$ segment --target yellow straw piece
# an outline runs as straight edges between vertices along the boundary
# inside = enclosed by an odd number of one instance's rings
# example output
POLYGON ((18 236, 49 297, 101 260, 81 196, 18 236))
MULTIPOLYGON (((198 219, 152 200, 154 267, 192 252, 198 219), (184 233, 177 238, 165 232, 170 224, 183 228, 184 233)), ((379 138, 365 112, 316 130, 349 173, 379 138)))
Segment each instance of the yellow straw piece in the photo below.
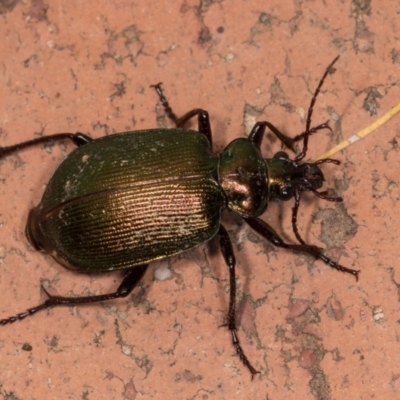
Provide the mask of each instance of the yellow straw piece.
POLYGON ((359 132, 351 136, 350 138, 343 141, 324 154, 315 159, 314 162, 321 159, 328 158, 334 154, 365 137, 366 136, 385 123, 397 114, 400 110, 400 103, 399 103, 384 115, 368 126, 359 132))

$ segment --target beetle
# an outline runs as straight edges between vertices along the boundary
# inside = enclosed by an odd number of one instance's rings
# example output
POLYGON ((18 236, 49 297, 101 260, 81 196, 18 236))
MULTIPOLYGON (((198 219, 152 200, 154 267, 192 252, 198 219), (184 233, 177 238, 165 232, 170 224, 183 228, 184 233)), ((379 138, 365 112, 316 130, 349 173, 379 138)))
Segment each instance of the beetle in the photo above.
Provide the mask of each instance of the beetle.
POLYGON ((301 192, 310 191, 320 198, 330 201, 342 201, 342 197, 330 196, 327 191, 317 191, 323 186, 324 176, 318 165, 325 163, 340 164, 336 159, 324 159, 313 163, 301 162, 307 154, 309 136, 322 129, 330 129, 327 122, 311 128, 311 118, 316 100, 324 81, 338 58, 337 56, 326 69, 312 98, 308 111, 305 131, 293 138, 288 137, 267 121, 257 122, 247 138, 239 138, 233 141, 218 155, 212 151, 212 135, 208 112, 202 109, 193 109, 180 118, 174 114, 159 84, 153 85, 168 117, 174 121, 176 128, 170 129, 165 128, 119 133, 94 140, 83 133, 61 133, 38 138, 8 147, 0 148, 0 159, 33 146, 61 140, 71 140, 77 147, 58 167, 49 182, 39 205, 30 211, 26 227, 26 236, 35 249, 48 253, 65 268, 85 273, 126 270, 125 276, 116 291, 106 294, 75 297, 52 296, 42 287, 47 296, 45 302, 16 315, 0 320, 0 325, 6 325, 51 307, 103 301, 127 296, 141 280, 150 262, 172 256, 193 248, 218 236, 221 252, 229 271, 230 295, 227 324, 236 353, 253 376, 258 373, 246 356, 238 339, 235 319, 236 309, 235 257, 229 234, 220 221, 221 209, 225 208, 240 215, 253 230, 276 246, 308 254, 339 271, 351 274, 357 279, 359 271, 347 268, 325 256, 319 247, 305 243, 296 227, 301 192), (271 226, 258 217, 265 212, 270 201, 279 200, 286 201, 293 198, 294 202, 292 214, 292 228, 299 244, 286 243, 271 226), (270 159, 263 159, 260 148, 267 127, 287 148, 293 151, 295 142, 302 141, 304 146, 294 159, 290 159, 286 152, 279 151, 270 159), (198 123, 198 131, 184 129, 185 125, 196 116, 198 123))

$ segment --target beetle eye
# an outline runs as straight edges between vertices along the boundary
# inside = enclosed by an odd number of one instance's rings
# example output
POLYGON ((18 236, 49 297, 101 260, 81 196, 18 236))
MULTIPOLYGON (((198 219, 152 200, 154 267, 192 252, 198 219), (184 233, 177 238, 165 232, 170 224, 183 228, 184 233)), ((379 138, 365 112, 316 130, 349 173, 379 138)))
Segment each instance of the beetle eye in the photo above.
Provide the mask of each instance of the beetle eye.
POLYGON ((283 159, 288 160, 289 158, 288 154, 287 153, 283 151, 280 151, 276 153, 273 158, 276 159, 283 159))
POLYGON ((279 191, 279 199, 283 201, 285 201, 291 199, 293 196, 291 188, 285 187, 281 187, 279 191))

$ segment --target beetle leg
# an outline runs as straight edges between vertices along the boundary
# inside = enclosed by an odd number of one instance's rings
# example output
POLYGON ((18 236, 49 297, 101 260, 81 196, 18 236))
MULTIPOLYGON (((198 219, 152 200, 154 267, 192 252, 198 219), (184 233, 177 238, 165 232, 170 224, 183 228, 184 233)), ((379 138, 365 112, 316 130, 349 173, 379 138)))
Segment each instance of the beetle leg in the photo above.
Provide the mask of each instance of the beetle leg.
POLYGON ((266 239, 275 245, 275 246, 293 250, 294 251, 299 251, 304 252, 312 256, 317 259, 321 260, 330 267, 342 272, 348 273, 354 276, 358 281, 358 275, 360 271, 347 268, 337 263, 324 255, 320 249, 316 246, 310 245, 305 243, 298 245, 285 243, 281 237, 276 233, 272 227, 262 220, 257 218, 244 218, 247 224, 254 230, 266 239))
POLYGON ((319 125, 310 129, 309 132, 304 132, 294 137, 290 137, 284 134, 277 128, 271 123, 267 121, 260 121, 255 124, 250 133, 248 139, 253 143, 260 147, 262 142, 266 127, 268 127, 271 131, 283 144, 285 146, 294 152, 295 150, 293 144, 298 141, 303 140, 306 135, 308 136, 318 131, 323 129, 327 129, 331 130, 327 122, 319 125))
POLYGON ((293 146, 293 142, 291 138, 285 135, 272 124, 267 121, 260 121, 255 124, 250 133, 248 139, 258 147, 260 147, 263 139, 266 127, 268 127, 286 147, 290 149, 294 152, 296 151, 293 146))
POLYGON ((327 129, 331 130, 327 122, 321 124, 311 129, 311 120, 315 103, 324 82, 328 74, 333 70, 333 66, 340 56, 337 56, 329 65, 326 69, 317 87, 311 100, 307 115, 306 124, 306 128, 304 132, 292 138, 287 136, 284 134, 272 124, 266 121, 257 122, 253 128, 249 136, 249 140, 260 147, 266 126, 270 129, 286 147, 294 151, 293 143, 300 140, 303 140, 303 148, 294 161, 300 161, 305 157, 308 149, 308 141, 310 135, 322 129, 327 129))
POLYGON ((78 147, 86 144, 92 141, 93 139, 82 133, 78 132, 76 133, 60 133, 48 136, 41 137, 14 145, 0 148, 0 158, 5 157, 11 154, 19 151, 23 149, 35 146, 41 144, 45 144, 61 140, 70 140, 78 147))
POLYGON ((230 238, 225 228, 221 225, 219 229, 220 246, 225 262, 229 269, 230 287, 230 296, 227 326, 231 333, 233 346, 235 347, 236 352, 243 363, 249 370, 253 378, 257 374, 259 373, 252 365, 244 353, 237 336, 236 329, 236 285, 235 266, 236 262, 230 238))
POLYGON ((161 87, 162 82, 149 86, 155 88, 160 101, 167 115, 175 124, 179 128, 183 128, 186 123, 192 118, 197 115, 198 117, 198 131, 206 136, 211 146, 212 144, 212 134, 210 124, 209 116, 208 112, 202 109, 194 109, 186 113, 186 114, 179 118, 176 115, 173 111, 161 87))
POLYGON ((297 239, 302 245, 306 245, 305 241, 302 238, 298 230, 297 222, 297 218, 300 202, 300 192, 298 187, 294 187, 294 194, 295 202, 294 206, 292 210, 292 229, 297 239))
POLYGON ((42 286, 42 290, 48 295, 48 299, 38 306, 31 308, 24 312, 8 318, 0 320, 0 325, 5 325, 23 319, 36 313, 39 311, 61 305, 65 306, 77 304, 91 303, 115 299, 117 298, 126 297, 140 281, 147 269, 148 265, 141 265, 128 269, 121 284, 115 292, 107 294, 75 297, 68 297, 56 296, 50 295, 42 286))
POLYGON ((178 119, 177 123, 177 127, 183 128, 186 123, 192 118, 197 115, 198 117, 198 131, 206 136, 210 144, 212 145, 212 134, 210 124, 209 116, 208 112, 202 109, 193 109, 178 119))
POLYGON ((311 135, 322 129, 327 129, 331 131, 332 133, 332 130, 327 121, 327 122, 321 124, 310 129, 309 132, 307 132, 305 131, 300 134, 296 135, 295 137, 289 138, 288 139, 293 142, 296 142, 302 140, 307 135, 311 135))

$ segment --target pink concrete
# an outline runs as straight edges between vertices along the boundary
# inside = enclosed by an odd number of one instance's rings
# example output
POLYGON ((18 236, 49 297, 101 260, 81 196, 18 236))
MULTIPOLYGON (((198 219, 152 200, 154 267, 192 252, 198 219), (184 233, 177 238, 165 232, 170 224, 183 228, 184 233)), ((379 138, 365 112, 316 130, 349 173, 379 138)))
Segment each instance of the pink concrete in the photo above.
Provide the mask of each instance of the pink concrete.
MULTIPOLYGON (((400 115, 367 138, 336 155, 342 166, 324 166, 327 187, 334 187, 346 201, 340 206, 307 196, 300 209, 299 225, 302 235, 313 244, 328 247, 327 254, 349 268, 361 269, 359 282, 305 256, 275 249, 241 224, 239 219, 224 213, 225 223, 233 238, 237 258, 239 325, 238 333, 248 357, 261 372, 251 383, 249 374, 235 355, 226 329, 222 326, 228 306, 228 274, 215 242, 170 260, 172 279, 161 281, 153 279, 156 266, 152 267, 140 286, 130 298, 92 306, 54 309, 0 329, 0 395, 24 399, 302 399, 400 399, 399 225, 400 115)), ((96 137, 130 129, 154 128, 163 114, 149 85, 161 81, 178 115, 198 106, 210 111, 216 150, 242 135, 257 120, 268 120, 292 136, 303 130, 305 114, 314 89, 326 66, 340 53, 335 74, 329 76, 315 108, 314 124, 330 120, 334 133, 322 132, 311 139, 309 157, 313 159, 374 121, 400 100, 400 48, 398 40, 400 5, 395 2, 297 2, 237 0, 219 2, 177 1, 58 1, 31 0, 0 8, 0 93, 1 97, 0 146, 9 145, 44 134, 81 131, 96 137)), ((118 286, 120 273, 89 277, 68 272, 46 256, 32 251, 23 232, 29 208, 37 204, 53 170, 73 146, 60 143, 51 148, 30 150, 0 162, 0 319, 41 302, 40 281, 54 293, 74 295, 109 292, 118 286)), ((288 240, 294 240, 290 223, 291 204, 273 204, 263 218, 288 240)), ((267 136, 262 149, 267 158, 281 147, 267 136)))

